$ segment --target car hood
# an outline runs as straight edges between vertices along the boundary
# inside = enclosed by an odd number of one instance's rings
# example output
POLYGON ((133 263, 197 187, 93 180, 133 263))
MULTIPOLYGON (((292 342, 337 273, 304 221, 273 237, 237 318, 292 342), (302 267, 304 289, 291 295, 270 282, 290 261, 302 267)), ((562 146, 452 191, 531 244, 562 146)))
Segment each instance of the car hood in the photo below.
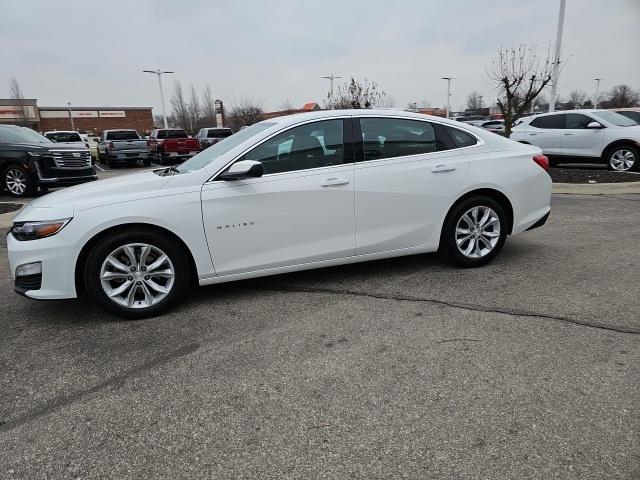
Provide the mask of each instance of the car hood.
POLYGON ((146 172, 124 175, 74 186, 45 195, 32 201, 31 206, 38 208, 67 207, 74 207, 82 209, 96 206, 126 202, 155 196, 162 190, 171 177, 165 177, 157 175, 151 171, 146 172))

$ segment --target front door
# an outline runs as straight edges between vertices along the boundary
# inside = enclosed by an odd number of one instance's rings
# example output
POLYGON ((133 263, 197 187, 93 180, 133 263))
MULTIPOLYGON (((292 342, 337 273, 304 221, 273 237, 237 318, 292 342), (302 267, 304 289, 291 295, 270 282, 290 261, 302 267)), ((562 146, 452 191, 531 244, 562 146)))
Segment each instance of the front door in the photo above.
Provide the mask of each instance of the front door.
POLYGON ((237 160, 259 160, 265 169, 262 177, 235 181, 213 180, 204 185, 202 191, 202 205, 204 226, 215 269, 218 275, 229 275, 308 263, 355 255, 354 212, 354 168, 352 152, 350 120, 332 119, 312 122, 291 128, 263 142, 237 160))
POLYGON ((583 157, 599 157, 604 139, 604 133, 603 129, 597 128, 587 128, 587 125, 595 120, 586 115, 578 113, 567 113, 565 116, 565 125, 562 138, 562 146, 563 154, 567 155, 583 157))
MULTIPOLYGON (((433 232, 452 198, 459 190, 467 176, 468 162, 461 150, 454 148, 453 140, 442 125, 425 121, 394 118, 360 118, 361 135, 363 139, 364 153, 356 164, 356 253, 360 255, 414 247, 426 243, 433 232)), ((462 130, 452 129, 460 133, 462 142, 475 143, 475 138, 462 130)))

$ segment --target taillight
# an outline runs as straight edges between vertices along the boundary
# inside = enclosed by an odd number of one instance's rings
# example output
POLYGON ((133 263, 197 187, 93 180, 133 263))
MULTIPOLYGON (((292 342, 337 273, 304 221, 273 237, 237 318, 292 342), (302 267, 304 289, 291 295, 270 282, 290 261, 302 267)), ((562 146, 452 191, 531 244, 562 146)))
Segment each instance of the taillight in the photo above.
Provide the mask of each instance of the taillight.
POLYGON ((109 142, 108 145, 109 150, 113 150, 114 149, 114 145, 113 142, 109 142))
POLYGON ((533 161, 546 171, 548 171, 549 167, 549 161, 547 156, 543 155, 536 155, 533 157, 533 161))

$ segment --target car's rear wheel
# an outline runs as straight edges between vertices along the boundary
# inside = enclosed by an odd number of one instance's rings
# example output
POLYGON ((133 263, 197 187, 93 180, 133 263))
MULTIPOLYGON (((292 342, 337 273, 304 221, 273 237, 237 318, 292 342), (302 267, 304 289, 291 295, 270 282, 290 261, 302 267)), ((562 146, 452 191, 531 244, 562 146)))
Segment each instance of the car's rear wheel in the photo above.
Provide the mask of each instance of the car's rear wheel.
POLYGON ((115 315, 131 319, 147 318, 161 314, 184 297, 189 284, 190 272, 187 255, 175 242, 152 231, 141 229, 116 233, 95 246, 88 256, 84 271, 84 278, 87 292, 104 308, 115 315))
POLYGON ((612 148, 608 151, 606 159, 608 168, 613 171, 622 171, 620 172, 636 170, 640 167, 640 158, 638 149, 630 145, 623 145, 612 148))
POLYGON ((29 172, 21 165, 17 164, 13 164, 8 166, 4 171, 3 180, 6 188, 12 196, 19 197, 25 197, 32 196, 36 191, 36 184, 33 175, 29 172))
POLYGON ((486 264, 498 254, 505 242, 507 233, 507 219, 503 207, 492 198, 483 196, 473 196, 462 201, 451 210, 445 221, 441 235, 440 252, 456 265, 464 267, 478 267, 486 264))

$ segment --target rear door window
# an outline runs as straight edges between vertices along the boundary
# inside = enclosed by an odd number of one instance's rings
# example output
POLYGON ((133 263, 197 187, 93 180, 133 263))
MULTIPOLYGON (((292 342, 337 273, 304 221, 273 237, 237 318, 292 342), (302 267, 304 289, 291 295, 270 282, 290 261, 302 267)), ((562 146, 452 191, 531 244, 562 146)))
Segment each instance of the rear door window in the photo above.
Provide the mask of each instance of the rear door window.
POLYGON ((555 115, 547 115, 535 118, 530 122, 531 126, 542 129, 562 129, 564 124, 564 114, 557 114, 555 115))
POLYGON ((374 160, 429 153, 447 149, 446 142, 437 137, 435 128, 430 122, 415 120, 392 118, 369 118, 365 117, 360 119, 364 150, 364 161, 374 160))

